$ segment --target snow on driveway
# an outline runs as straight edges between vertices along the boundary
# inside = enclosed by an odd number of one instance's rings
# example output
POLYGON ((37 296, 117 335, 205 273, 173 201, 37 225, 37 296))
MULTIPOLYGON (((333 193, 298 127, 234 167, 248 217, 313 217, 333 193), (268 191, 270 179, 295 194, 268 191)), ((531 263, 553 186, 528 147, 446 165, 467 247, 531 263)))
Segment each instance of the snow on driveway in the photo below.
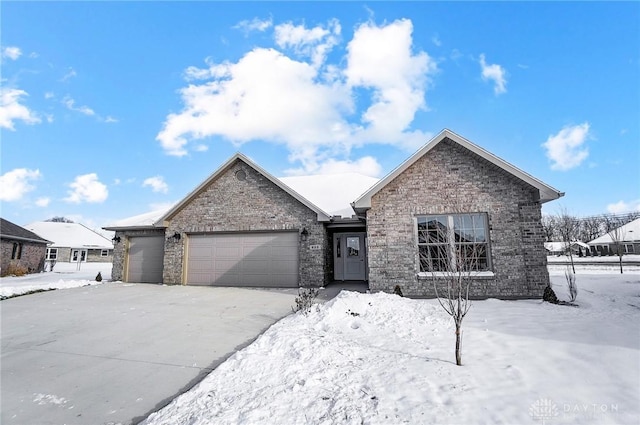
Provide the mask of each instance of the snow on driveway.
MULTIPOLYGON (((488 300, 475 302, 464 324, 462 368, 454 364, 454 330, 452 321, 433 300, 413 300, 382 293, 370 294, 343 292, 335 299, 314 309, 307 316, 298 313, 279 321, 250 346, 237 353, 214 371, 198 385, 146 420, 145 425, 179 425, 279 423, 284 424, 423 424, 430 423, 485 424, 609 424, 640 424, 640 336, 636 328, 640 318, 640 282, 638 274, 579 274, 579 307, 557 306, 535 300, 513 301, 488 300)), ((566 299, 564 277, 552 271, 552 281, 559 297, 566 299)))

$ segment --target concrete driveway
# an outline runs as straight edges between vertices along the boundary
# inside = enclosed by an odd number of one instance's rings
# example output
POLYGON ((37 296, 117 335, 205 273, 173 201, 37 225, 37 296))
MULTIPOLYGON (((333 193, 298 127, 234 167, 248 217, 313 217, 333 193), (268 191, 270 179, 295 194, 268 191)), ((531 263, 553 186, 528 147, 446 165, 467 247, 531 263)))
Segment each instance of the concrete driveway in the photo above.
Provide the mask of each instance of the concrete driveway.
POLYGON ((139 422, 152 412, 164 406, 176 396, 190 388, 235 351, 247 345, 272 324, 289 313, 297 294, 296 290, 270 290, 109 283, 99 286, 46 292, 1 301, 0 423, 4 425, 17 424, 95 424, 127 424, 139 422))

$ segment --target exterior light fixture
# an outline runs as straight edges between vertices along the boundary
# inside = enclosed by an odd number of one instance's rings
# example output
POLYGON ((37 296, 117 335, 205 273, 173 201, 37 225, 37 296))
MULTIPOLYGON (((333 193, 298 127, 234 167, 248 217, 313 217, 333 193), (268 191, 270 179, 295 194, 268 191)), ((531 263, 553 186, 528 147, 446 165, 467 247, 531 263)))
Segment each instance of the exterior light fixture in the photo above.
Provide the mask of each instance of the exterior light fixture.
POLYGON ((121 242, 121 237, 119 236, 114 236, 112 239, 113 244, 121 242))
POLYGON ((301 240, 306 241, 309 233, 308 232, 306 228, 303 228, 301 232, 300 231, 301 240))
POLYGON ((175 241, 179 241, 181 238, 181 234, 177 232, 175 232, 172 236, 172 237, 175 241))

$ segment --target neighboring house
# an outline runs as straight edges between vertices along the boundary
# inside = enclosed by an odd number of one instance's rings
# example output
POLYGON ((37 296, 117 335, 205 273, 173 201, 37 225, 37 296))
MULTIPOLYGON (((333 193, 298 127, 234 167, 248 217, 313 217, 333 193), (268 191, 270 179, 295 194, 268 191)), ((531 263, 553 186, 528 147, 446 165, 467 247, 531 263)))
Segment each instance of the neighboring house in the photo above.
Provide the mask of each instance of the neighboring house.
POLYGON ((67 262, 113 262, 113 244, 110 240, 81 224, 75 223, 39 221, 30 224, 24 227, 53 242, 47 249, 46 257, 46 261, 67 262))
POLYGON ((640 217, 620 227, 613 231, 588 242, 592 254, 597 255, 617 255, 620 249, 623 254, 640 254, 640 217), (611 237, 613 233, 614 238, 611 237))
POLYGON ((554 255, 559 256, 568 254, 568 250, 567 246, 570 245, 571 250, 574 255, 585 255, 589 249, 589 245, 583 242, 579 241, 574 241, 569 244, 564 242, 545 242, 544 245, 548 255, 554 255))
POLYGON ((0 275, 4 276, 9 274, 20 273, 34 273, 44 271, 45 258, 47 247, 51 242, 28 230, 7 220, 0 218, 0 243, 1 247, 0 268, 0 275))
POLYGON ((382 180, 368 179, 357 185, 348 184, 352 179, 337 182, 325 175, 322 193, 340 197, 348 193, 352 208, 335 208, 339 215, 316 204, 324 198, 310 190, 315 185, 301 178, 276 178, 243 155, 236 154, 189 194, 152 224, 131 221, 104 228, 116 232, 112 279, 134 282, 161 282, 170 284, 283 287, 320 286, 335 281, 368 281, 371 290, 392 292, 397 284, 407 296, 434 296, 432 278, 437 278, 456 252, 472 249, 480 254, 475 267, 471 293, 472 297, 539 298, 549 282, 541 221, 541 204, 559 198, 563 194, 449 130, 444 130, 382 180), (435 229, 444 229, 447 238, 436 240, 429 235, 435 229))

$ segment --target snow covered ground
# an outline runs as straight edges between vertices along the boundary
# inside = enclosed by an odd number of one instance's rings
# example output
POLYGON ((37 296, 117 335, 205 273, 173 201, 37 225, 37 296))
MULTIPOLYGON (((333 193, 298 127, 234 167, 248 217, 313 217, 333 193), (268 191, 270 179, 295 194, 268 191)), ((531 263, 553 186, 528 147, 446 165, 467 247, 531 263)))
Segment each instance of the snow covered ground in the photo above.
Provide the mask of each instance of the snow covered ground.
MULTIPOLYGON (((619 263, 619 259, 618 255, 597 257, 590 256, 588 257, 586 256, 580 257, 574 254, 573 259, 574 263, 588 262, 592 263, 594 262, 607 264, 612 263, 615 265, 619 263)), ((568 256, 564 255, 556 256, 558 255, 551 255, 547 257, 548 263, 569 262, 570 260, 568 256)), ((627 262, 640 262, 640 255, 636 254, 624 254, 623 257, 623 265, 627 262)))
MULTIPOLYGON (((640 334, 637 327, 640 320, 640 273, 638 269, 622 275, 603 269, 598 273, 581 270, 577 273, 579 307, 559 306, 534 300, 516 301, 476 300, 464 323, 462 367, 455 366, 453 323, 434 300, 412 300, 387 294, 363 294, 345 292, 306 315, 299 313, 287 317, 274 325, 252 344, 230 358, 195 387, 146 420, 145 425, 178 424, 394 424, 454 423, 459 424, 640 424, 640 334)), ((551 278, 558 297, 566 300, 563 268, 551 269, 551 278)))
POLYGON ((54 271, 24 275, 19 277, 13 277, 11 276, 0 278, 0 297, 3 298, 14 296, 40 290, 63 289, 98 284, 111 280, 111 275, 112 263, 79 263, 81 264, 58 262, 54 267, 54 271), (99 271, 103 279, 101 282, 94 281, 99 271))
MULTIPOLYGON (((640 296, 640 266, 626 266, 622 275, 607 265, 577 265, 578 307, 556 306, 534 300, 516 301, 476 300, 464 323, 462 367, 455 366, 453 323, 434 300, 412 300, 387 294, 341 293, 337 298, 313 309, 307 316, 297 313, 276 323, 252 344, 234 355, 195 387, 146 420, 146 425, 175 424, 355 424, 445 423, 484 424, 640 424, 640 296)), ((110 280, 111 264, 81 264, 57 263, 54 272, 0 279, 0 295, 5 296, 41 289, 74 287, 95 284, 95 276, 100 270, 105 282, 110 280)), ((567 300, 564 272, 567 266, 549 265, 551 278, 558 297, 567 300)))

